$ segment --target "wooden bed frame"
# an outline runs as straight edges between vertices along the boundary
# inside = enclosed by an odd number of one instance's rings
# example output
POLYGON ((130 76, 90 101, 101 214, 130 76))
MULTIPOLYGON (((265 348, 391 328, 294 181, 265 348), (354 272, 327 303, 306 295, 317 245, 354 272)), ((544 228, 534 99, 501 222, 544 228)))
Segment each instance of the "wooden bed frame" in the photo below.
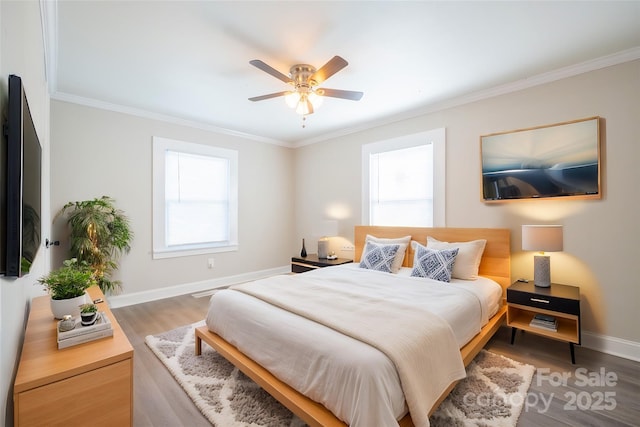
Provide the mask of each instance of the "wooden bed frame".
MULTIPOLYGON (((355 226, 355 261, 360 259, 367 234, 384 238, 400 237, 410 235, 412 239, 422 244, 426 244, 427 236, 431 236, 441 241, 460 242, 482 239, 487 240, 479 270, 480 275, 491 278, 502 286, 504 299, 507 287, 511 284, 510 275, 510 231, 506 229, 472 228, 436 228, 355 226)), ((291 411, 312 427, 331 426, 347 426, 324 406, 308 398, 275 377, 271 373, 216 334, 209 331, 206 325, 195 329, 195 354, 200 356, 203 341, 212 347, 291 411)), ((503 304, 497 312, 474 338, 460 350, 464 365, 467 366, 495 333, 505 319, 506 308, 503 304)), ((403 265, 411 267, 413 259, 413 252, 409 244, 403 265)), ((455 382, 442 395, 431 410, 432 414, 454 387, 455 382)), ((399 423, 401 427, 412 427, 413 423, 409 413, 399 423)))

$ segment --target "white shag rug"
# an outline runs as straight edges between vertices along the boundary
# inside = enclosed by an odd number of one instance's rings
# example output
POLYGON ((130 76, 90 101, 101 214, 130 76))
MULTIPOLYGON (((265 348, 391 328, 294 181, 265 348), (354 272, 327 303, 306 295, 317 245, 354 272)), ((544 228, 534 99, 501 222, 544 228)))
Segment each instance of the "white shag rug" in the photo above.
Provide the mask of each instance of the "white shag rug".
MULTIPOLYGON (((201 357, 194 355, 194 328, 203 325, 204 321, 188 325, 160 334, 146 336, 145 342, 167 368, 206 418, 216 427, 303 427, 304 423, 204 342, 201 357)), ((536 368, 487 351, 482 350, 467 367, 467 377, 459 382, 451 393, 430 418, 431 426, 514 427, 522 410, 536 368)))

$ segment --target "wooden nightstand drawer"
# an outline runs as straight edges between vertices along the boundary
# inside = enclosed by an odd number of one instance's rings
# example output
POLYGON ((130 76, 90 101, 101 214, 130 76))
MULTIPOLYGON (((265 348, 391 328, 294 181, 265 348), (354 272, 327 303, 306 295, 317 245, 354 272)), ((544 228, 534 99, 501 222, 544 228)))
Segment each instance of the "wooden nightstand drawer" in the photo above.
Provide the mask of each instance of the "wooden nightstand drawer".
MULTIPOLYGON (((565 297, 557 295, 553 295, 549 288, 536 288, 534 293, 523 290, 513 289, 511 287, 507 289, 507 300, 508 302, 522 305, 570 314, 580 315, 580 303, 578 294, 578 299, 565 297)), ((556 288, 561 285, 553 284, 552 288, 556 288)))

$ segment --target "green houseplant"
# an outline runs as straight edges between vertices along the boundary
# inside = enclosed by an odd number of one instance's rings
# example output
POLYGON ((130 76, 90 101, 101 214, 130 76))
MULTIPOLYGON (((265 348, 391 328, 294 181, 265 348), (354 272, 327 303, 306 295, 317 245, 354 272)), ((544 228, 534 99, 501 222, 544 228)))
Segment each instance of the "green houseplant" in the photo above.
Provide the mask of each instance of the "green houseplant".
POLYGON ((71 245, 70 249, 71 255, 80 261, 88 263, 91 267, 98 285, 104 293, 112 293, 120 290, 122 283, 111 279, 111 275, 118 266, 117 262, 121 255, 130 251, 130 245, 133 235, 128 219, 123 212, 115 207, 115 201, 107 195, 103 197, 84 201, 68 202, 59 213, 67 216, 67 222, 71 230, 70 241, 71 245))
POLYGON ((38 279, 38 282, 43 285, 51 297, 51 308, 53 313, 56 318, 61 319, 66 315, 75 315, 79 314, 79 306, 85 302, 85 290, 96 283, 92 270, 88 264, 84 262, 80 262, 75 258, 63 261, 63 266, 38 279))

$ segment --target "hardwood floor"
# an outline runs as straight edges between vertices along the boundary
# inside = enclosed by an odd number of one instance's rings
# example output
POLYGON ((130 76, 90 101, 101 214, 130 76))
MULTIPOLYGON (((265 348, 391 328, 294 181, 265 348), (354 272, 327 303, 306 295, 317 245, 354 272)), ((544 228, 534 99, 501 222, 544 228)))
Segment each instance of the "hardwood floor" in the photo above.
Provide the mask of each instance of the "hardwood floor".
POLYGON ((163 332, 204 319, 208 306, 208 298, 195 298, 189 295, 182 296, 111 310, 114 314, 134 348, 134 426, 175 427, 181 426, 198 427, 212 426, 209 422, 199 411, 170 373, 146 345, 144 341, 146 336, 163 332))
MULTIPOLYGON (((486 349, 524 363, 532 364, 537 367, 518 425, 523 427, 568 426, 640 426, 640 363, 635 362, 576 346, 576 365, 571 364, 568 344, 543 338, 533 334, 518 332, 514 346, 510 345, 510 328, 502 327, 487 345, 486 349)), ((183 426, 210 426, 168 371, 144 343, 145 336, 166 331, 204 319, 208 305, 209 297, 196 298, 187 295, 116 309, 112 311, 134 347, 134 423, 135 427, 152 426, 178 427, 183 426)))

